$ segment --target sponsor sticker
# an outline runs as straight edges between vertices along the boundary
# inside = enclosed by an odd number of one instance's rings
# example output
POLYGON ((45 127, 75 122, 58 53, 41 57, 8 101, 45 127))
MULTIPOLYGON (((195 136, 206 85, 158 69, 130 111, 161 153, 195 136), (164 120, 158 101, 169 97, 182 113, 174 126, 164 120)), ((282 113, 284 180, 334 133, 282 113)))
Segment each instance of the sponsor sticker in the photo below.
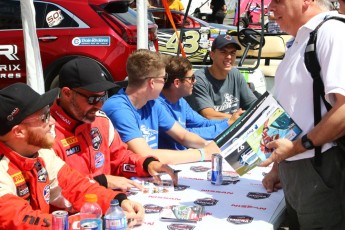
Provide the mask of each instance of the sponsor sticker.
POLYGON ((248 216, 244 215, 230 215, 227 219, 228 222, 236 224, 248 224, 252 222, 253 221, 253 217, 248 216))
POLYGON ((210 168, 202 166, 191 166, 190 169, 191 170, 195 172, 205 172, 209 170, 210 170, 210 168))
POLYGON ((22 197, 28 194, 29 193, 29 189, 26 183, 23 184, 18 186, 17 187, 17 195, 20 197, 22 197))
POLYGON ((187 224, 171 224, 166 227, 170 230, 192 230, 196 227, 195 226, 187 224))
POLYGON ((254 199, 256 200, 261 199, 265 199, 269 198, 271 194, 267 193, 251 192, 250 191, 247 195, 248 198, 254 199))
POLYGON ((174 191, 183 191, 190 187, 191 186, 185 185, 176 185, 178 186, 174 186, 174 191))
POLYGON ((163 207, 157 205, 151 204, 147 204, 143 206, 145 210, 145 213, 148 214, 160 213, 163 208, 163 207))
POLYGON ((212 198, 206 197, 207 198, 196 199, 198 200, 194 201, 194 203, 202 206, 215 206, 218 202, 218 200, 212 198))
POLYGON ((55 10, 57 11, 52 11, 48 12, 47 16, 46 17, 46 21, 49 27, 51 27, 56 26, 60 24, 64 18, 61 12, 61 10, 55 10))
POLYGON ((110 46, 110 36, 91 36, 89 37, 76 37, 72 39, 72 45, 75 46, 110 46))

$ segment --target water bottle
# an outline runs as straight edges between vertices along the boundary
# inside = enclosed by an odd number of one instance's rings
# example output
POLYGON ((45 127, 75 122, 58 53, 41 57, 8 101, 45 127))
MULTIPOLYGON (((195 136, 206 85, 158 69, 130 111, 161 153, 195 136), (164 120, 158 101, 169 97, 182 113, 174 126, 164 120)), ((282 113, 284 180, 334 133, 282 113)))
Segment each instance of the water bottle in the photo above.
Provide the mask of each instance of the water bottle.
POLYGON ((97 202, 97 195, 95 194, 86 194, 85 197, 85 202, 80 211, 80 216, 81 220, 80 221, 80 225, 81 229, 92 229, 103 230, 102 221, 102 210, 98 203, 97 202))
POLYGON ((117 199, 115 199, 111 201, 110 206, 107 211, 104 217, 105 225, 105 230, 123 230, 127 229, 127 223, 125 214, 122 209, 119 205, 119 203, 117 199))

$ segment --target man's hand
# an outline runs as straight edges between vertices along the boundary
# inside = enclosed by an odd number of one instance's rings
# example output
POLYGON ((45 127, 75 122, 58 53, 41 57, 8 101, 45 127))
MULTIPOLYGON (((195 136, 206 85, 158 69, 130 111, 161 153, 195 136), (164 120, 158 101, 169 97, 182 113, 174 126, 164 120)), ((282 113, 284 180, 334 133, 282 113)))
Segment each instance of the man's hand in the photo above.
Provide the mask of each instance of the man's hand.
POLYGON ((210 141, 204 149, 205 149, 205 160, 211 160, 212 154, 216 153, 220 153, 221 151, 217 145, 214 141, 210 141))
POLYGON ((164 173, 165 173, 169 174, 172 179, 174 185, 177 185, 178 181, 177 176, 172 168, 165 164, 163 164, 158 161, 152 161, 148 166, 148 173, 154 178, 154 182, 160 184, 161 182, 161 180, 159 174, 164 173))
POLYGON ((124 210, 127 220, 127 226, 129 229, 137 225, 141 225, 143 221, 144 217, 144 214, 145 210, 142 205, 134 201, 133 201, 126 199, 127 200, 123 200, 121 204, 121 208, 124 210))
POLYGON ((270 172, 266 175, 262 181, 263 186, 264 186, 268 193, 275 192, 280 189, 282 188, 280 181, 279 175, 278 172, 278 164, 276 163, 275 162, 270 172))
POLYGON ((124 177, 108 175, 106 175, 107 182, 108 184, 108 188, 114 189, 118 189, 124 192, 129 190, 134 187, 140 190, 141 191, 143 191, 143 189, 142 185, 134 181, 128 179, 124 177))
POLYGON ((264 161, 259 165, 264 167, 269 165, 273 162, 278 163, 286 159, 295 155, 298 153, 295 149, 294 143, 291 141, 287 139, 281 138, 283 139, 279 139, 269 142, 266 146, 268 149, 272 149, 273 151, 269 158, 264 161))
POLYGON ((232 114, 231 118, 228 119, 228 125, 231 126, 245 111, 246 110, 242 110, 240 107, 236 112, 232 114))

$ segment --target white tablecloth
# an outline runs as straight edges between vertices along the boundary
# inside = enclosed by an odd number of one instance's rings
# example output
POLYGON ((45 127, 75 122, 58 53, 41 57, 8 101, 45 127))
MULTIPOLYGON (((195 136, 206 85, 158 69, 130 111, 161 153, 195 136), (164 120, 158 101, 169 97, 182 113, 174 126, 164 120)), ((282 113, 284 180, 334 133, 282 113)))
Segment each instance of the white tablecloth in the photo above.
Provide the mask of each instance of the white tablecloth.
MULTIPOLYGON (((248 173, 239 178, 239 182, 226 185, 217 186, 210 183, 207 179, 207 172, 196 172, 190 169, 193 166, 200 166, 211 169, 211 162, 199 162, 172 166, 173 168, 182 170, 179 174, 179 184, 190 186, 182 191, 173 191, 165 193, 144 194, 140 192, 129 197, 132 200, 139 202, 144 205, 149 204, 155 205, 162 207, 172 205, 194 205, 196 200, 206 198, 215 205, 205 207, 206 216, 196 223, 164 222, 159 220, 159 213, 149 214, 145 214, 145 220, 142 226, 134 228, 139 230, 146 229, 155 229, 159 230, 168 229, 192 229, 199 230, 203 229, 207 230, 214 229, 276 229, 282 220, 283 212, 285 208, 284 195, 282 190, 269 194, 267 194, 261 183, 264 173, 270 171, 269 167, 265 168, 257 167, 248 173), (228 220, 230 219, 235 220, 237 215, 249 223, 236 224, 228 220)), ((232 169, 226 162, 222 165, 225 171, 232 171, 232 169)))

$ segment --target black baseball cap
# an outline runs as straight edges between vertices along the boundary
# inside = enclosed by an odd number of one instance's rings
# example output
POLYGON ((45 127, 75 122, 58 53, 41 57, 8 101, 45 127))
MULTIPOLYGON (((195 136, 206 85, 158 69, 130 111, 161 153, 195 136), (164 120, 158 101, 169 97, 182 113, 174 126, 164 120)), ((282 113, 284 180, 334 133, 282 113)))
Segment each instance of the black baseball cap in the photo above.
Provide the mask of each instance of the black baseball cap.
POLYGON ((116 84, 106 80, 105 75, 101 68, 99 64, 92 60, 88 58, 78 57, 64 64, 59 74, 59 86, 60 88, 64 87, 68 87, 72 89, 75 88, 79 88, 87 90, 93 92, 99 92, 106 91, 116 86, 116 84))
POLYGON ((234 45, 237 50, 241 50, 241 47, 235 39, 234 37, 228 34, 225 34, 217 36, 215 40, 213 41, 211 49, 212 51, 216 49, 220 49, 230 44, 234 45))
POLYGON ((59 89, 55 88, 41 95, 32 89, 31 87, 24 83, 16 83, 0 90, 0 135, 3 135, 7 133, 16 125, 20 124, 25 118, 34 113, 38 111, 48 105, 51 105, 54 101, 58 94, 59 89))

